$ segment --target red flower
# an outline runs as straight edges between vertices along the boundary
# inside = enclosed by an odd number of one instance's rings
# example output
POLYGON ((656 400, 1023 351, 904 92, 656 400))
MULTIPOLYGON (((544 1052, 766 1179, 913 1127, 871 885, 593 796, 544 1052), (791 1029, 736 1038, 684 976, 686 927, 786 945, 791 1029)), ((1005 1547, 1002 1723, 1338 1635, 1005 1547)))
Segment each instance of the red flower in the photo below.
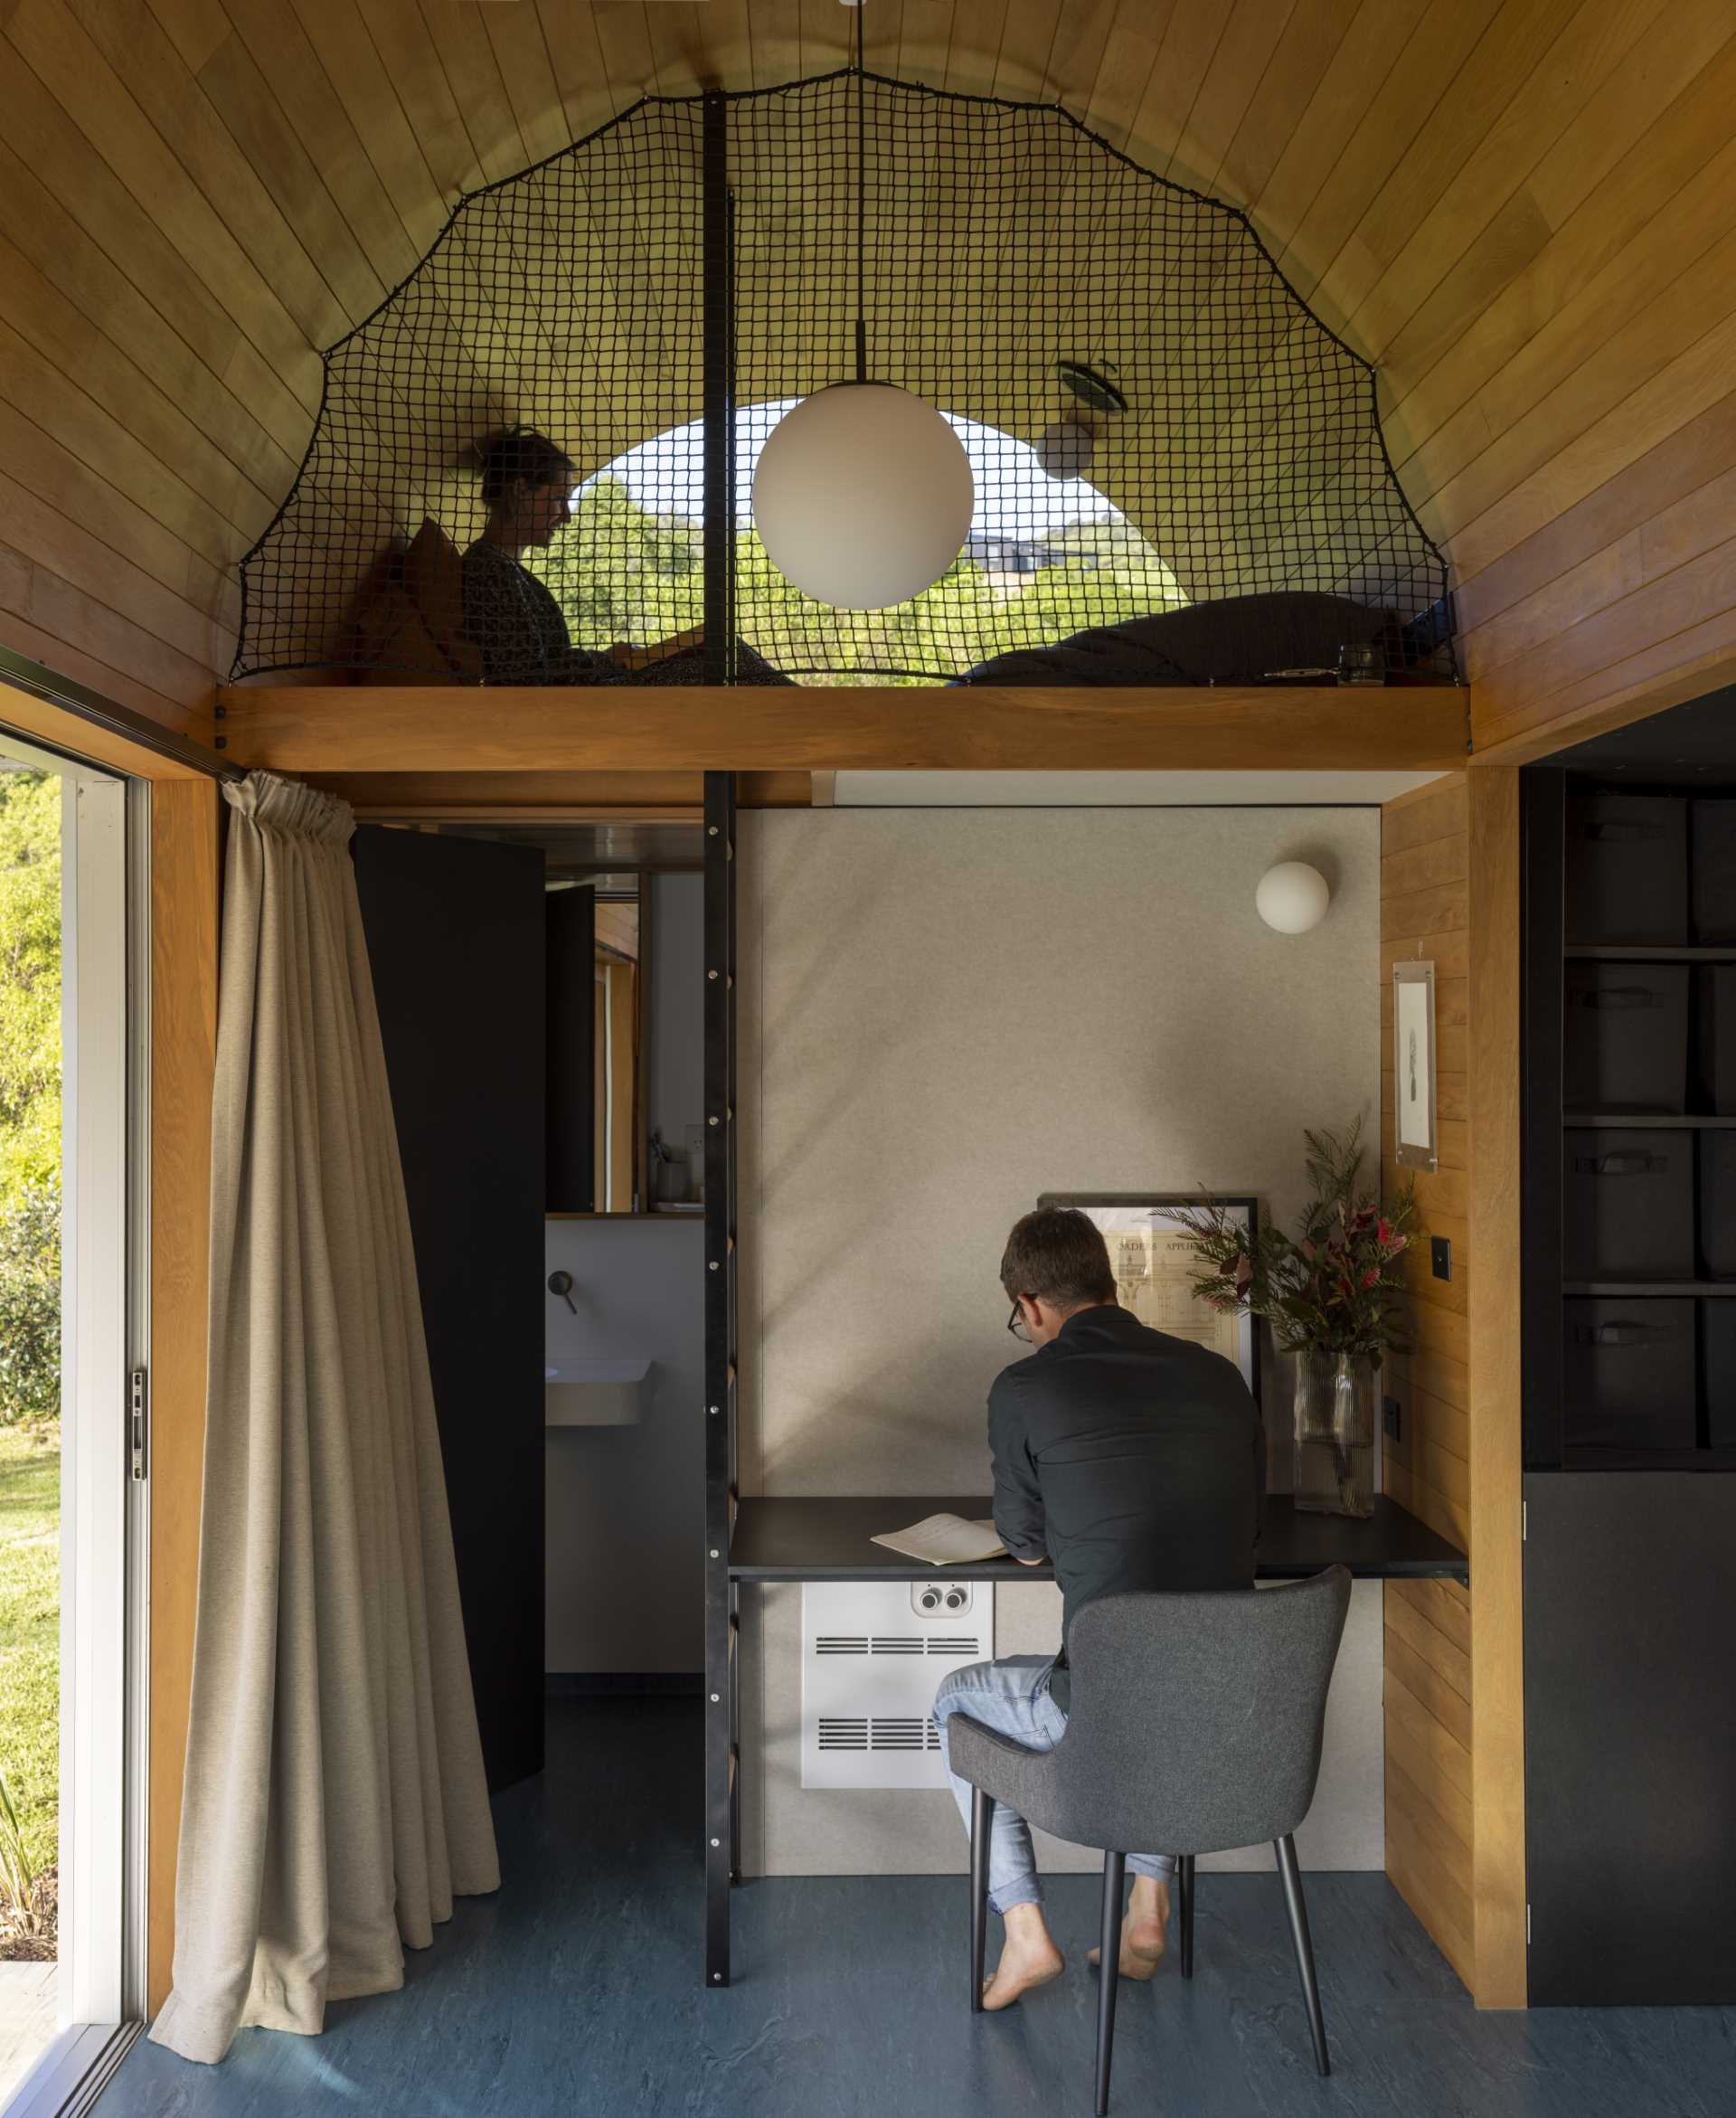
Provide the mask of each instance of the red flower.
POLYGON ((1391 1223, 1383 1216, 1377 1222, 1376 1235, 1378 1243, 1384 1247, 1392 1243, 1393 1234, 1391 1223))
POLYGON ((1378 1268, 1372 1268, 1365 1271, 1362 1276, 1361 1284, 1364 1290, 1373 1289, 1378 1282, 1380 1276, 1378 1268))

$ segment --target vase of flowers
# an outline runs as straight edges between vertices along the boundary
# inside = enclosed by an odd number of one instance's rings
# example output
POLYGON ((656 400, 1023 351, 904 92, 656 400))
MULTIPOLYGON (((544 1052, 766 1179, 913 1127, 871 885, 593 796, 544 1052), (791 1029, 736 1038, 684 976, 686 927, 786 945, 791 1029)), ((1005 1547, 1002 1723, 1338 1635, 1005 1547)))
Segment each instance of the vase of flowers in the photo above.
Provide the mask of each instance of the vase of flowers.
POLYGON ((1343 1134, 1306 1131, 1307 1168, 1314 1196, 1294 1236, 1267 1226, 1253 1235, 1224 1210, 1209 1205, 1175 1213, 1200 1254, 1194 1292, 1216 1309, 1249 1311, 1268 1320, 1278 1347, 1295 1357, 1294 1502, 1298 1508, 1365 1518, 1373 1512, 1376 1377, 1386 1352, 1400 1349, 1398 1306, 1402 1291, 1395 1268, 1417 1208, 1411 1188, 1384 1206, 1361 1189, 1361 1120, 1343 1134))

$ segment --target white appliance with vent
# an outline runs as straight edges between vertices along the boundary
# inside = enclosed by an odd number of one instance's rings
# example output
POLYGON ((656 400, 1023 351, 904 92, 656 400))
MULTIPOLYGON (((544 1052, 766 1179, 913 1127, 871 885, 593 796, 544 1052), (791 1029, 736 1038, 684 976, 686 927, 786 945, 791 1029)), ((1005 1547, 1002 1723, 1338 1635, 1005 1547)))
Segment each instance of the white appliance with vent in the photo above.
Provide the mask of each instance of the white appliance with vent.
POLYGON ((931 1578, 876 1584, 809 1583, 804 1585, 801 1783, 806 1790, 946 1788, 944 1756, 930 1711, 939 1683, 952 1670, 994 1656, 994 1589, 992 1584, 958 1581, 939 1571, 931 1578))

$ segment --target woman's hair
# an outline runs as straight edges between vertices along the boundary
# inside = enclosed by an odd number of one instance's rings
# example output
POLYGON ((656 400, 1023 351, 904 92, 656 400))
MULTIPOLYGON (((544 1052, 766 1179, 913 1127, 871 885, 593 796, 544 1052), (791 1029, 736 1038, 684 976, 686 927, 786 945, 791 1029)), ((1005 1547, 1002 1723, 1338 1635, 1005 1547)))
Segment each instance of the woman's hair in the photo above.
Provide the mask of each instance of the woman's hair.
POLYGON ((491 510, 503 499, 514 481, 522 480, 534 490, 577 478, 572 460, 548 438, 527 427, 515 426, 495 432, 476 443, 475 449, 480 473, 480 493, 484 505, 491 510))

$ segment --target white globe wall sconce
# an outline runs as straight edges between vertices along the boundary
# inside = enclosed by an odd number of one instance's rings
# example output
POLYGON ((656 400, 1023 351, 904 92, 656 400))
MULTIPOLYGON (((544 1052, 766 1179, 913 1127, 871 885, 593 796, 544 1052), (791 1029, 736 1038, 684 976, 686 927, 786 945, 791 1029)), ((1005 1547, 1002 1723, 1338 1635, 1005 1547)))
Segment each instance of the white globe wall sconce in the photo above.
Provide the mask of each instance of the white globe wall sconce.
POLYGON ((1255 894, 1257 911, 1267 925, 1280 933, 1293 934, 1309 931, 1320 922, 1329 907, 1331 892, 1325 877, 1313 866, 1296 860, 1275 865, 1260 879, 1255 894))
POLYGON ((835 384, 801 401, 773 429, 761 450, 752 483, 752 517, 772 563, 797 590, 835 608, 878 610, 907 600, 933 584, 956 560, 968 534, 975 506, 975 481, 967 454, 950 425, 935 408, 901 388, 875 382, 835 384))

